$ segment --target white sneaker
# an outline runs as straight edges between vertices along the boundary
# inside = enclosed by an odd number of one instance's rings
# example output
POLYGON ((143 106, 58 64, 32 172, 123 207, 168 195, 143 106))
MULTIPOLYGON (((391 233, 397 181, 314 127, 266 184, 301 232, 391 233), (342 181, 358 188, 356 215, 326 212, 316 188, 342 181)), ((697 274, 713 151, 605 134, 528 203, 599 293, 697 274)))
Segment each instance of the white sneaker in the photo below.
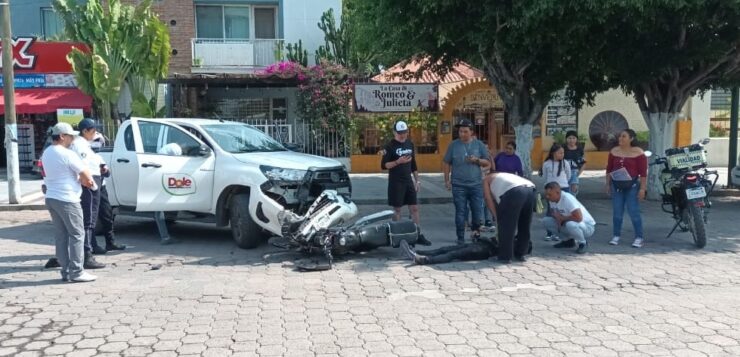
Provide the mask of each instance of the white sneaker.
POLYGON ((552 241, 555 242, 561 242, 561 238, 557 235, 553 235, 551 238, 552 241))
POLYGON ((97 278, 98 277, 85 271, 83 271, 80 275, 71 279, 72 282, 91 282, 96 280, 97 278))
POLYGON ((637 248, 641 248, 643 245, 643 238, 638 238, 640 237, 636 238, 635 239, 632 244, 632 247, 637 248))
POLYGON ((610 245, 618 245, 620 238, 619 236, 614 236, 609 242, 610 245))

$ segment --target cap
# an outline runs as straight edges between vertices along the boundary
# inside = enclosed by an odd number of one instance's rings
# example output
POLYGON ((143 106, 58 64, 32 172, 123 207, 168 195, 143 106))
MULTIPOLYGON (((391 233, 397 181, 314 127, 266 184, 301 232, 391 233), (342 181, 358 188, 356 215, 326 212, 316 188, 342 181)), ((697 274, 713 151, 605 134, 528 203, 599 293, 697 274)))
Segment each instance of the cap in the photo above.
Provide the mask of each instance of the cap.
POLYGON ((406 122, 402 121, 397 121, 394 126, 394 131, 398 133, 408 132, 408 126, 406 122))
POLYGON ((473 125, 472 121, 466 118, 462 118, 458 120, 456 125, 454 126, 457 127, 467 127, 472 128, 473 126, 473 125))
POLYGON ((82 131, 96 127, 95 123, 92 119, 86 118, 79 122, 77 126, 79 131, 82 131))
POLYGON ((52 127, 52 135, 60 135, 64 134, 69 135, 77 135, 80 133, 77 131, 73 130, 72 126, 67 123, 61 122, 59 123, 58 123, 52 127))

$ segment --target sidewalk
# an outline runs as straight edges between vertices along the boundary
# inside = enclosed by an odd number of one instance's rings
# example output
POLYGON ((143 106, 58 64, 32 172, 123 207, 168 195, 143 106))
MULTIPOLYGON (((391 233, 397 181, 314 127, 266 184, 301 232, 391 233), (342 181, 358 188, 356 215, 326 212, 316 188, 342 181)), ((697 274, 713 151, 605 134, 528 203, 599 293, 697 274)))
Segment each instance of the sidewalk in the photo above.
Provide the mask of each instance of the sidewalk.
MULTIPOLYGON (((0 170, 0 211, 35 210, 45 210, 43 193, 40 192, 42 180, 26 175, 21 175, 21 188, 23 200, 23 204, 13 205, 8 204, 8 189, 7 178, 4 170, 0 170)), ((387 205, 387 174, 351 174, 353 189, 352 197, 357 204, 370 205, 387 205)), ((443 174, 439 173, 421 174, 421 187, 419 195, 420 204, 446 204, 452 202, 451 194, 444 186, 443 174)), ((579 199, 588 200, 609 199, 604 192, 605 170, 590 170, 583 173, 581 179, 579 199)), ((732 189, 726 189, 727 177, 727 168, 717 168, 720 176, 713 196, 740 196, 740 190, 732 189)), ((541 177, 534 175, 531 179, 541 188, 544 184, 541 177)))

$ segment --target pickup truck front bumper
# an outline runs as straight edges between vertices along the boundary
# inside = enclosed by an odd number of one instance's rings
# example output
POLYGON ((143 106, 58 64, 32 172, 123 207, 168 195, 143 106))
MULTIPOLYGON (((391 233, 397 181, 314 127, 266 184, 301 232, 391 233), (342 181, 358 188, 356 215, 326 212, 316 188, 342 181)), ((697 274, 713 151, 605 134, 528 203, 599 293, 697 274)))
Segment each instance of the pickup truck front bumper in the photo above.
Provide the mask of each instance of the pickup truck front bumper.
MULTIPOLYGON (((343 166, 337 166, 335 167, 319 168, 313 167, 309 168, 303 179, 299 182, 265 181, 260 187, 263 194, 279 204, 283 208, 291 211, 302 216, 310 206, 321 194, 324 190, 334 190, 351 195, 352 189, 351 183, 348 172, 343 166)), ((256 212, 257 216, 264 216, 258 208, 256 212)), ((272 217, 266 217, 271 220, 272 217)))

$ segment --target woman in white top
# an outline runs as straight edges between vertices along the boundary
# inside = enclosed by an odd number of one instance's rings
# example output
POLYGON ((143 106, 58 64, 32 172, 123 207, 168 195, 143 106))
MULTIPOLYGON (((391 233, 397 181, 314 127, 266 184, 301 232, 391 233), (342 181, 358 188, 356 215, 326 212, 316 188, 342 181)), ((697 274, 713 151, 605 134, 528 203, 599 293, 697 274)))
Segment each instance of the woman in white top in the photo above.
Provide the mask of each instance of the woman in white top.
MULTIPOLYGON (((543 164, 540 174, 543 176, 545 185, 551 182, 557 182, 561 189, 561 191, 570 192, 571 166, 570 161, 564 159, 565 153, 564 147, 556 143, 551 147, 546 160, 543 164)), ((548 230, 545 241, 559 241, 559 237, 552 232, 548 230)), ((550 216, 550 211, 548 207, 546 216, 550 216)))
POLYGON ((512 255, 515 260, 523 262, 530 244, 530 226, 535 204, 535 185, 527 179, 510 173, 493 172, 485 178, 484 187, 484 196, 486 205, 493 215, 498 227, 498 261, 505 263, 511 263, 512 255))

